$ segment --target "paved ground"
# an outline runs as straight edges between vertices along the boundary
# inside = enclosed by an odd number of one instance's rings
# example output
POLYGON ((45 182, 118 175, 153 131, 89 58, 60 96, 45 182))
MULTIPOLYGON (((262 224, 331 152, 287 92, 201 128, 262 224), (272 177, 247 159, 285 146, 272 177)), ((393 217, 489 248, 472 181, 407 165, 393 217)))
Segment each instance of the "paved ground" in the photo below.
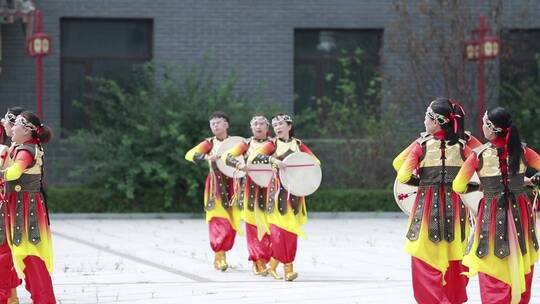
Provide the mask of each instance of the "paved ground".
MULTIPOLYGON (((297 260, 294 265, 300 276, 296 282, 284 282, 252 275, 248 261, 245 238, 239 237, 228 258, 231 269, 222 274, 212 268, 213 257, 207 241, 207 227, 202 219, 53 219, 52 225, 55 248, 56 267, 53 279, 58 303, 218 303, 223 304, 262 303, 413 303, 410 275, 410 258, 402 250, 406 219, 400 216, 386 217, 363 217, 351 219, 342 218, 312 219, 305 227, 308 234, 308 240, 300 240, 297 260)), ((477 279, 473 279, 469 286, 469 303, 480 303, 477 279)), ((531 303, 540 303, 540 290, 534 287, 539 284, 540 276, 536 274, 531 303)), ((23 287, 18 287, 22 303, 30 303, 28 294, 23 287)))

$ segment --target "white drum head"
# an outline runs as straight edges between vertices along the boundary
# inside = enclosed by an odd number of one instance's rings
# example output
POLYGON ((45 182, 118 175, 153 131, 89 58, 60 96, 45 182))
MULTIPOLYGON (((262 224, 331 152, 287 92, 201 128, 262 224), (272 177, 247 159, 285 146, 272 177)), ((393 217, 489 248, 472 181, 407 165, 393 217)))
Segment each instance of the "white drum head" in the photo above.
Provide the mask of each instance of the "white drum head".
POLYGON ((268 187, 269 184, 273 175, 272 167, 271 164, 256 164, 250 163, 252 164, 248 164, 248 174, 252 181, 256 184, 261 187, 268 187))
POLYGON ((413 206, 415 202, 418 189, 418 187, 405 184, 399 182, 396 177, 394 184, 394 197, 396 202, 399 207, 405 214, 410 215, 412 211, 413 206))
MULTIPOLYGON (((216 161, 217 168, 224 174, 229 177, 234 178, 241 178, 245 176, 246 172, 238 170, 236 168, 226 165, 225 162, 220 159, 216 161)), ((224 140, 217 151, 217 155, 222 155, 228 150, 241 143, 246 141, 243 137, 236 136, 232 136, 224 140)), ((245 162, 244 157, 241 155, 235 158, 244 165, 245 162)))
POLYGON ((302 197, 307 196, 315 192, 320 186, 322 179, 322 171, 320 165, 318 165, 312 156, 304 152, 296 152, 287 156, 283 161, 287 168, 279 171, 280 180, 282 185, 287 191, 293 195, 302 197))
MULTIPOLYGON (((483 197, 483 193, 480 191, 475 191, 468 193, 464 194, 460 194, 460 196, 464 204, 469 210, 473 212, 474 215, 477 215, 480 202, 483 197)), ((468 183, 475 183, 480 184, 480 180, 476 172, 475 172, 471 179, 468 183)))
POLYGON ((9 147, 5 145, 0 145, 0 168, 5 169, 8 163, 8 159, 9 155, 8 156, 9 151, 9 147))

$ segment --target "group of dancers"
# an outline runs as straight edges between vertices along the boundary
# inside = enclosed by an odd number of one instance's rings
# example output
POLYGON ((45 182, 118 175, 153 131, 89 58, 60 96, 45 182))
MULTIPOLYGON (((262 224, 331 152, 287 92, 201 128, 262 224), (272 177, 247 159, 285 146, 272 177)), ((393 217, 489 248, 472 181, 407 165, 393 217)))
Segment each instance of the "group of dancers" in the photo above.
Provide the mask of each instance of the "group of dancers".
MULTIPOLYGON (((393 160, 399 182, 417 187, 416 196, 409 218, 405 249, 412 257, 412 281, 415 299, 419 303, 463 303, 467 301, 466 287, 470 277, 478 274, 482 303, 529 303, 534 266, 537 260, 539 247, 536 229, 536 204, 532 202, 524 188, 539 181, 538 173, 529 178, 524 175, 528 167, 540 171, 540 156, 521 141, 518 129, 506 108, 496 107, 486 112, 483 118, 484 144, 464 130, 465 112, 460 104, 452 99, 438 98, 428 105, 425 115, 425 132, 393 160), (473 219, 459 194, 480 190, 483 196, 473 219), (479 184, 470 182, 475 173, 480 180, 479 184)), ((295 152, 308 153, 318 165, 320 161, 302 141, 294 137, 294 125, 290 115, 276 114, 270 121, 262 115, 252 116, 250 123, 252 136, 222 153, 218 153, 219 147, 229 136, 229 117, 224 112, 215 112, 209 118, 210 128, 214 136, 206 139, 188 151, 184 157, 189 161, 209 164, 209 173, 205 181, 204 202, 211 249, 215 252, 214 267, 220 271, 227 271, 226 253, 233 247, 236 235, 242 231, 241 221, 245 222, 249 259, 253 264, 252 270, 255 275, 270 275, 277 280, 294 281, 298 276, 293 267, 297 249, 297 236, 305 236, 302 226, 308 221, 305 198, 290 193, 277 173, 288 168, 283 159, 295 152), (249 171, 249 164, 271 164, 273 173, 266 187, 255 183, 249 175, 238 179, 228 177, 217 168, 218 160, 238 171, 249 171), (283 276, 278 269, 279 263, 284 265, 283 276), (270 126, 275 136, 270 138, 270 126)), ((43 145, 51 139, 52 131, 33 113, 17 107, 8 109, 0 129, 0 144, 11 143, 0 156, 2 174, 0 200, 0 303, 18 303, 16 287, 24 281, 34 303, 45 304, 56 303, 50 274, 53 268, 52 242, 43 181, 43 145)))
POLYGON ((536 204, 532 203, 525 188, 539 182, 538 173, 529 178, 524 175, 528 167, 540 171, 540 156, 521 141, 518 129, 506 108, 496 107, 484 113, 482 130, 486 143, 484 144, 464 130, 465 113, 461 105, 452 99, 437 98, 428 105, 425 115, 425 132, 394 159, 393 163, 399 182, 417 186, 416 195, 409 218, 405 249, 412 257, 412 281, 414 296, 418 304, 463 303, 467 301, 466 287, 471 276, 479 275, 481 301, 485 304, 529 303, 534 266, 538 258, 539 245, 536 230, 536 204), (460 195, 473 191, 481 191, 482 195, 476 215, 471 216, 460 195), (476 172, 480 184, 470 182, 476 172))
POLYGON ((297 237, 305 235, 302 227, 307 221, 306 199, 289 193, 276 172, 287 169, 283 161, 290 154, 296 152, 304 152, 309 154, 318 165, 320 162, 307 146, 300 140, 294 137, 294 124, 290 116, 282 113, 275 115, 270 121, 262 115, 256 115, 251 118, 250 125, 252 136, 221 154, 217 152, 221 144, 228 138, 229 118, 224 112, 215 112, 209 118, 210 128, 214 136, 204 140, 186 153, 185 158, 189 161, 209 164, 209 174, 205 182, 204 203, 209 230, 210 246, 215 253, 214 266, 219 271, 227 270, 226 252, 233 247, 236 234, 242 231, 240 221, 245 222, 249 259, 253 264, 252 270, 255 275, 267 276, 269 274, 276 280, 294 281, 298 275, 293 268, 297 247, 297 237), (220 172, 216 164, 219 159, 239 171, 249 171, 248 164, 270 164, 275 172, 266 187, 256 184, 249 175, 237 180, 229 177, 220 172), (284 265, 283 277, 278 271, 279 262, 284 265), (275 138, 270 137, 269 127, 273 127, 275 138), (239 157, 246 161, 239 161, 239 157))
POLYGON ((0 304, 14 304, 19 303, 16 288, 24 279, 26 289, 30 292, 33 303, 44 304, 56 304, 51 277, 53 266, 52 242, 46 203, 46 196, 43 185, 44 144, 50 141, 52 137, 52 131, 48 126, 44 125, 36 114, 18 107, 9 108, 1 122, 0 131, 0 181, 1 185, 0 190, 0 304), (11 141, 10 147, 5 146, 11 141))

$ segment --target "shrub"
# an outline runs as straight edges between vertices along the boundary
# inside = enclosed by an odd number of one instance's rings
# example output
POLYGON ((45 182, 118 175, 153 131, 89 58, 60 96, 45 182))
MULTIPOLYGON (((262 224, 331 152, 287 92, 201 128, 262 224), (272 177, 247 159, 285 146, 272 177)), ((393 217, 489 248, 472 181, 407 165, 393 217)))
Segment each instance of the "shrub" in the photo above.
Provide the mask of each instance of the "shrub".
MULTIPOLYGON (((180 212, 199 213, 203 212, 202 198, 198 197, 194 200, 186 198, 181 199, 181 203, 172 205, 167 207, 163 206, 162 201, 156 190, 139 193, 137 197, 132 200, 119 195, 108 198, 104 198, 98 189, 79 187, 52 187, 49 191, 49 210, 56 213, 61 212, 69 213, 78 212, 103 213, 108 212, 180 212)), ((393 199, 392 191, 388 189, 321 189, 307 199, 307 205, 308 211, 342 212, 347 211, 400 211, 393 199)))
POLYGON ((169 66, 158 68, 149 64, 135 71, 133 79, 127 86, 121 86, 114 81, 106 79, 89 79, 94 89, 92 95, 85 96, 86 112, 91 127, 72 133, 68 140, 77 147, 81 161, 71 173, 76 176, 85 178, 85 183, 98 190, 96 194, 105 199, 95 206, 96 210, 128 210, 120 206, 106 207, 107 201, 125 205, 133 211, 155 210, 166 211, 189 210, 199 207, 207 166, 196 166, 184 160, 186 151, 211 134, 208 124, 208 114, 217 110, 225 111, 231 115, 230 134, 248 136, 248 118, 255 110, 253 106, 258 97, 254 94, 243 93, 237 87, 237 78, 233 73, 218 79, 207 62, 189 67, 175 67, 169 66), (177 206, 181 202, 190 206, 177 206), (148 200, 152 201, 153 206, 148 205, 148 200))

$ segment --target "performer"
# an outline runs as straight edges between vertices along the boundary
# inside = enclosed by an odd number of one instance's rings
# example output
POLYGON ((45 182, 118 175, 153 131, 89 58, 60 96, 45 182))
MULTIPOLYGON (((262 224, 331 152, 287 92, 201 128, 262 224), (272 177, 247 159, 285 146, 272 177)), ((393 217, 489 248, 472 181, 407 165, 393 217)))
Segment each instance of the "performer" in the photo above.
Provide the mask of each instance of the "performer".
POLYGON ((206 179, 204 196, 204 200, 206 215, 206 220, 209 226, 209 235, 211 248, 215 253, 214 266, 217 270, 224 271, 229 267, 226 261, 226 252, 230 250, 233 246, 236 234, 239 229, 239 223, 241 216, 239 209, 233 207, 230 203, 233 192, 233 184, 231 179, 217 170, 216 161, 221 157, 216 153, 223 141, 228 137, 229 119, 226 113, 220 112, 214 112, 209 119, 210 127, 214 137, 208 138, 203 141, 188 151, 185 156, 186 160, 196 163, 202 163, 206 161, 209 163, 210 171, 206 179))
POLYGON ((467 248, 467 253, 463 260, 463 264, 469 267, 468 277, 479 273, 479 279, 482 303, 529 303, 534 266, 538 258, 538 240, 536 232, 536 216, 528 196, 524 191, 524 175, 528 166, 540 171, 540 156, 521 142, 517 127, 512 122, 511 115, 505 108, 497 107, 485 113, 483 120, 483 134, 489 142, 475 150, 466 160, 453 183, 453 189, 461 193, 467 191, 467 183, 476 170, 482 184, 484 196, 479 206, 476 228, 467 248))
MULTIPOLYGON (((279 262, 284 263, 285 281, 292 281, 296 279, 298 275, 293 269, 293 265, 297 249, 297 236, 305 236, 301 226, 307 222, 307 211, 304 197, 297 197, 287 192, 281 183, 277 174, 274 174, 268 189, 267 200, 267 208, 270 237, 272 252, 272 258, 270 262, 270 267, 268 271, 274 279, 283 279, 278 274, 276 270, 279 262)), ((274 130, 276 138, 272 141, 265 144, 248 158, 252 161, 268 161, 274 165, 278 170, 283 170, 286 166, 281 162, 285 157, 294 152, 305 152, 313 156, 316 162, 320 164, 319 160, 315 156, 307 146, 298 139, 294 138, 294 126, 290 115, 278 114, 272 118, 272 126, 274 130)))
POLYGON ((48 142, 52 136, 52 132, 50 128, 42 124, 39 118, 32 112, 26 111, 18 115, 12 128, 12 140, 16 143, 10 154, 10 163, 5 173, 6 189, 5 197, 8 202, 7 238, 12 252, 15 265, 20 275, 24 276, 26 289, 30 292, 33 303, 47 304, 56 303, 50 274, 53 268, 52 242, 46 203, 46 194, 43 187, 43 161, 44 151, 42 145, 48 142))
MULTIPOLYGON (((270 237, 267 230, 266 211, 266 202, 267 188, 258 186, 248 175, 241 180, 241 187, 236 190, 235 197, 233 204, 237 205, 242 211, 242 218, 246 224, 246 233, 249 256, 249 260, 253 262, 252 270, 255 275, 267 275, 266 265, 271 258, 270 237)), ((236 168, 240 170, 246 170, 246 166, 238 161, 236 157, 243 155, 246 160, 256 150, 262 147, 265 143, 270 141, 268 135, 270 122, 263 116, 257 115, 252 117, 250 125, 253 136, 246 141, 248 142, 243 142, 232 148, 222 155, 222 159, 228 165, 236 168)))
POLYGON ((426 130, 414 143, 409 146, 405 161, 399 167, 397 179, 401 182, 419 185, 409 221, 405 249, 412 257, 412 280, 415 298, 418 303, 462 303, 467 301, 466 287, 468 278, 459 274, 467 269, 460 264, 464 254, 469 227, 468 214, 457 193, 451 192, 451 183, 465 159, 471 152, 463 138, 464 113, 460 105, 445 98, 438 98, 431 102, 427 109, 424 122, 426 130), (414 171, 418 172, 418 177, 413 176, 414 171))
MULTIPOLYGON (((5 193, 4 189, 5 181, 0 177, 0 198, 1 196, 0 205, 0 304, 19 304, 16 288, 21 282, 14 267, 12 253, 7 241, 6 229, 7 213, 6 211, 9 210, 8 203, 4 198, 5 193)), ((23 109, 19 107, 13 107, 8 109, 2 121, 2 125, 0 127, 0 144, 6 145, 12 134, 11 130, 15 122, 16 117, 23 112, 23 109)), ((2 156, 2 162, 7 164, 9 161, 7 160, 8 154, 2 156)))

